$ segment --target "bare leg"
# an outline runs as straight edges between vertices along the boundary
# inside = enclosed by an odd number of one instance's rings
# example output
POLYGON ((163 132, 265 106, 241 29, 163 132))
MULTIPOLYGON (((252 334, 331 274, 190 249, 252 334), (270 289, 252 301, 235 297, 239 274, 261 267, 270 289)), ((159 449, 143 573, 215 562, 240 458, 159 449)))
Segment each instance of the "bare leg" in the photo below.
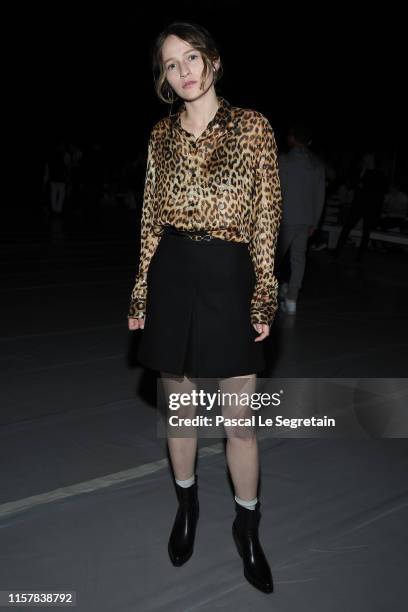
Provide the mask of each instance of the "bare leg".
MULTIPOLYGON (((176 479, 181 480, 187 479, 193 475, 197 450, 197 432, 195 426, 191 428, 191 437, 174 437, 174 435, 168 435, 167 439, 171 461, 174 473, 176 479)), ((190 379, 185 376, 181 377, 165 372, 161 372, 161 377, 164 391, 167 397, 172 393, 188 393, 196 388, 196 384, 190 379)), ((180 417, 184 417, 191 418, 195 416, 195 408, 192 404, 187 406, 182 406, 176 411, 168 411, 168 414, 175 414, 180 417)), ((187 429, 184 427, 183 436, 185 436, 187 429)))
MULTIPOLYGON (((233 482, 236 496, 244 500, 251 500, 256 497, 259 477, 259 455, 257 438, 254 428, 242 426, 243 427, 226 427, 227 439, 227 446, 226 450, 227 462, 233 482)), ((252 374, 242 377, 235 377, 220 379, 219 383, 221 393, 237 394, 238 399, 240 394, 250 394, 254 392, 256 387, 256 374, 252 374)), ((231 401, 231 406, 223 402, 223 416, 227 418, 249 418, 254 412, 248 405, 240 406, 239 401, 231 401)), ((234 395, 230 398, 234 400, 234 395)))

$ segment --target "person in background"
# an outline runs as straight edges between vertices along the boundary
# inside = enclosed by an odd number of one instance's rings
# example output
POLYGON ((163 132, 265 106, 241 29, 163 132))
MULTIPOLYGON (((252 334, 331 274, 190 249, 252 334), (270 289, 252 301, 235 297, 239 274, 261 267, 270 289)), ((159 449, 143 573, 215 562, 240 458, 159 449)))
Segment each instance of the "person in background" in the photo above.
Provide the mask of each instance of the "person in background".
POLYGON ((363 234, 357 254, 356 261, 361 261, 368 244, 371 230, 375 227, 383 205, 386 187, 384 178, 377 166, 375 156, 373 152, 365 152, 362 157, 357 174, 353 181, 355 189, 354 197, 347 217, 332 256, 335 261, 338 258, 342 250, 350 232, 355 226, 360 219, 363 219, 363 234))
POLYGON ((83 154, 82 150, 74 143, 70 143, 69 147, 70 155, 70 170, 68 178, 67 191, 67 201, 70 205, 70 209, 76 213, 78 213, 80 204, 80 196, 82 176, 82 166, 81 168, 83 154))
POLYGON ((326 187, 325 200, 320 218, 319 224, 313 233, 310 242, 311 250, 318 251, 328 248, 328 243, 325 232, 322 227, 324 224, 327 211, 327 207, 329 203, 329 199, 334 193, 338 184, 338 179, 336 170, 333 164, 326 159, 323 163, 325 164, 325 183, 326 187))
POLYGON ((70 156, 68 151, 66 150, 64 142, 60 141, 48 157, 45 169, 44 184, 49 183, 50 203, 51 213, 58 215, 62 214, 66 193, 66 188, 70 164, 70 156))
POLYGON ((382 210, 381 217, 376 228, 383 231, 396 230, 401 232, 408 216, 408 195, 402 191, 399 184, 394 183, 385 197, 384 206, 382 210))
POLYGON ((285 255, 289 250, 291 271, 289 281, 280 284, 281 309, 290 314, 295 314, 296 310, 298 295, 304 276, 308 240, 318 226, 325 200, 326 185, 325 178, 325 167, 322 161, 309 149, 312 139, 312 133, 309 128, 295 125, 291 128, 288 136, 289 152, 279 156, 279 170, 283 203, 283 214, 278 241, 275 265, 281 278, 281 266, 285 255))
POLYGON ((85 225, 91 228, 95 227, 98 223, 100 219, 99 214, 99 205, 103 194, 104 182, 106 172, 104 152, 100 143, 95 143, 85 149, 82 161, 82 182, 83 186, 82 193, 82 219, 85 225))

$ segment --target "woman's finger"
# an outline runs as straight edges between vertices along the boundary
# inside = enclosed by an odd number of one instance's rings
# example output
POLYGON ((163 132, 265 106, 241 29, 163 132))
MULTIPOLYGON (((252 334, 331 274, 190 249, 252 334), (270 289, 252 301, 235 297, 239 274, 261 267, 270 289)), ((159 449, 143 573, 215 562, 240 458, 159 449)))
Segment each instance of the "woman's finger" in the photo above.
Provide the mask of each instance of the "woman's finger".
POLYGON ((139 325, 139 319, 131 318, 128 319, 129 325, 129 329, 131 330, 138 329, 139 325))
POLYGON ((256 338, 255 337, 255 342, 257 342, 261 341, 270 334, 266 333, 268 332, 264 332, 261 334, 256 338))
POLYGON ((254 327, 256 331, 260 334, 255 340, 255 342, 257 342, 261 341, 269 335, 269 326, 266 324, 254 324, 254 327))

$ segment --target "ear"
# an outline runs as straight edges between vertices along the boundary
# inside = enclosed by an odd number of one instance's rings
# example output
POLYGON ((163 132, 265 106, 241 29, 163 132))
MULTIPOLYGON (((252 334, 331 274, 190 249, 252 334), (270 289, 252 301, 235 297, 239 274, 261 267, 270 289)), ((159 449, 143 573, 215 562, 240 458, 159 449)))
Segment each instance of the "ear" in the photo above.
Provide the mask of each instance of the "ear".
POLYGON ((220 66, 220 60, 218 59, 213 62, 213 67, 215 71, 219 71, 218 70, 220 66))

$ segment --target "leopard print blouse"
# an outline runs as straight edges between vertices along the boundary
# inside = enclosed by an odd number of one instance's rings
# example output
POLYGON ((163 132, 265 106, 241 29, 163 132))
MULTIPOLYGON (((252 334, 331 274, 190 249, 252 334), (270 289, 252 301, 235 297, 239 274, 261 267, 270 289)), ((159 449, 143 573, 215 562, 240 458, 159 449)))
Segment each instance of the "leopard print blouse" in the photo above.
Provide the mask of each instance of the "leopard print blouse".
POLYGON ((277 158, 277 149, 273 130, 267 118, 258 111, 231 106, 225 98, 218 96, 219 107, 215 115, 199 138, 182 128, 180 118, 184 103, 176 113, 157 122, 152 128, 149 140, 141 225, 141 243, 139 268, 131 295, 128 317, 146 317, 147 275, 148 267, 164 230, 164 225, 169 224, 183 230, 204 229, 213 236, 227 240, 247 243, 256 275, 256 283, 251 301, 250 318, 252 323, 272 323, 277 307, 277 280, 274 274, 274 259, 278 233, 282 215, 282 201, 277 158))

